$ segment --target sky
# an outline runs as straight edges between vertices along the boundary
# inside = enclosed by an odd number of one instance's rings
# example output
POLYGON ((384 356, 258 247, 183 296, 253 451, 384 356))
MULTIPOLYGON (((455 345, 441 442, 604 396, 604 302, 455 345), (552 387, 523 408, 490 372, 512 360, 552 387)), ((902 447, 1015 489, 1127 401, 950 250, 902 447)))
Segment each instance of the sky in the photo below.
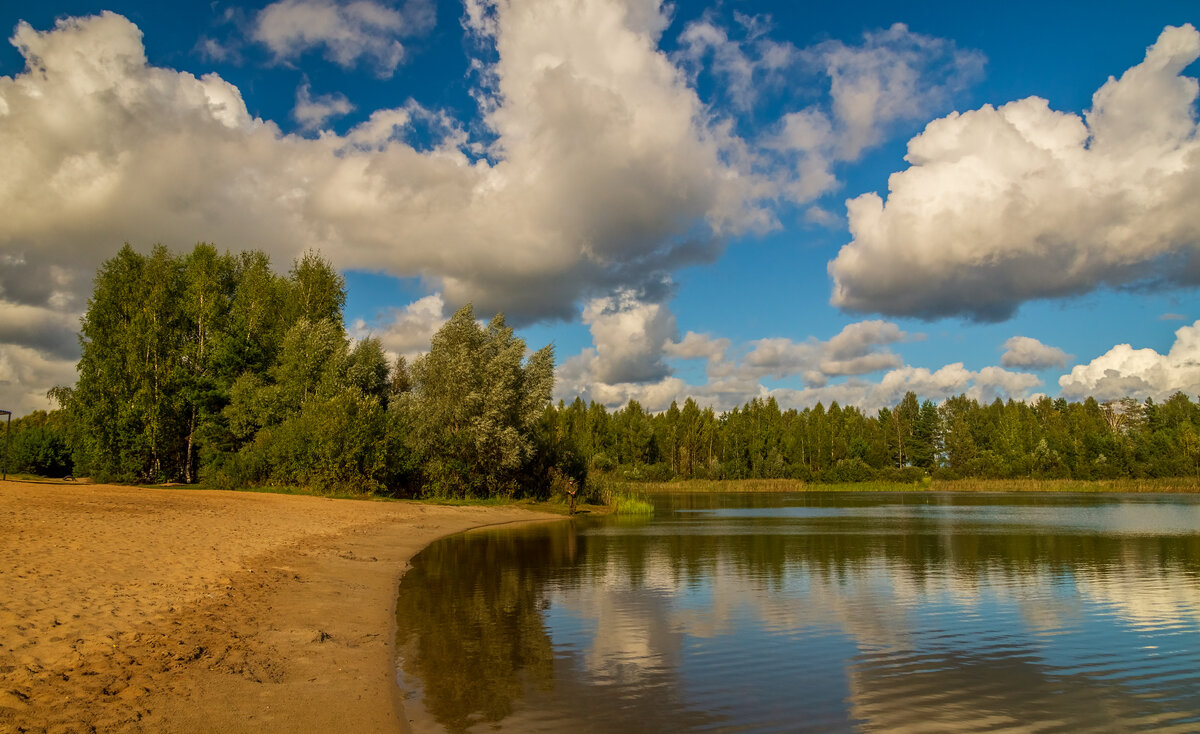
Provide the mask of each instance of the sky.
POLYGON ((232 251, 263 249, 282 273, 306 250, 316 249, 347 277, 346 326, 353 337, 376 336, 393 355, 417 356, 453 310, 470 302, 481 319, 501 311, 533 350, 553 343, 558 367, 555 397, 621 405, 634 398, 654 412, 689 397, 722 411, 770 395, 786 409, 838 402, 872 412, 912 391, 935 402, 961 393, 977 399, 1200 397, 1200 136, 1197 129, 1200 7, 1193 2, 924 3, 660 2, 653 0, 284 0, 268 3, 0 1, 9 44, 0 49, 0 407, 18 414, 49 406, 46 389, 75 381, 79 325, 97 267, 127 242, 142 252, 158 242, 180 252, 203 240, 232 251))

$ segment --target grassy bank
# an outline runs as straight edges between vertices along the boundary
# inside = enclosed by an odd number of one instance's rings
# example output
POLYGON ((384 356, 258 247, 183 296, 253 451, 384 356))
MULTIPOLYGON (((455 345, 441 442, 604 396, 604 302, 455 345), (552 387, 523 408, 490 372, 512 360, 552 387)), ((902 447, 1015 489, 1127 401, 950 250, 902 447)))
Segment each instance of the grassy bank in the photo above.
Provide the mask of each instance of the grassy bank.
POLYGON ((843 491, 866 492, 1073 492, 1096 493, 1200 493, 1200 480, 1193 478, 1122 479, 1093 481, 1062 479, 975 479, 937 480, 926 478, 918 483, 901 483, 878 481, 824 484, 785 479, 711 480, 678 480, 666 482, 631 482, 614 479, 605 480, 612 493, 648 494, 670 492, 822 492, 843 491))

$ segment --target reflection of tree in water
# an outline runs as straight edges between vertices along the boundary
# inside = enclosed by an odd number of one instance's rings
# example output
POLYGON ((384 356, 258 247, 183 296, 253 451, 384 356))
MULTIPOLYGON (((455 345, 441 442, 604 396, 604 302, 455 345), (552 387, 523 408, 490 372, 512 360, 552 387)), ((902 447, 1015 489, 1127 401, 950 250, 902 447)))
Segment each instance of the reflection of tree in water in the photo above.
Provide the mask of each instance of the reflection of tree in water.
POLYGON ((402 663, 405 675, 421 682, 423 707, 447 730, 460 733, 481 723, 502 724, 511 731, 660 731, 699 728, 714 722, 710 715, 692 710, 681 700, 682 688, 677 676, 681 635, 667 628, 668 599, 648 603, 626 588, 595 591, 584 580, 591 562, 581 563, 587 538, 578 536, 573 525, 563 524, 502 531, 474 533, 443 539, 421 552, 402 581, 397 604, 398 647, 405 652, 402 663), (606 625, 595 631, 592 650, 553 650, 544 617, 551 588, 589 590, 606 625), (614 607, 623 608, 622 597, 642 612, 635 629, 627 629, 612 612, 614 607), (623 646, 630 643, 647 646, 656 663, 648 665, 623 646))
MULTIPOLYGON (((1111 614, 1143 628, 1199 609, 1200 536, 1122 534, 982 519, 974 514, 898 513, 817 513, 804 517, 743 517, 713 522, 668 515, 645 527, 579 526, 594 529, 576 537, 574 524, 455 537, 429 547, 405 578, 398 604, 399 640, 408 650, 404 672, 423 682, 425 709, 452 732, 501 719, 511 731, 641 731, 654 726, 681 731, 752 721, 763 712, 746 712, 735 699, 701 700, 690 695, 706 672, 680 652, 699 640, 729 635, 731 644, 744 642, 739 625, 763 624, 761 669, 789 679, 811 672, 850 686, 827 702, 829 719, 890 728, 921 727, 909 714, 938 710, 947 729, 1000 723, 1024 713, 1041 722, 1093 719, 1086 700, 1104 697, 1103 715, 1135 719, 1151 712, 1196 711, 1195 700, 1138 708, 1138 696, 1164 694, 1161 669, 1146 682, 1109 680, 1064 669, 1068 657, 1087 665, 1095 662, 1092 644, 1115 629, 1111 614), (545 612, 552 598, 556 609, 579 622, 578 644, 553 649, 545 612), (841 635, 858 657, 817 657, 812 644, 822 636, 841 635), (1072 632, 1087 599, 1108 619, 1072 632), (675 594, 687 589, 705 589, 703 606, 681 604, 675 594), (925 598, 942 605, 938 621, 912 613, 925 598), (1007 619, 975 615, 981 598, 1007 619), (1066 586, 1047 596, 1056 579, 1066 586), (1147 593, 1163 599, 1147 607, 1147 593), (1176 596, 1157 592, 1183 586, 1176 596), (1053 643, 1064 630, 1071 640, 1053 643)), ((769 699, 786 713, 818 703, 769 699)), ((720 667, 731 683, 754 674, 720 667)), ((1125 663, 1140 667, 1137 651, 1130 648, 1125 663)))
POLYGON ((424 707, 451 731, 463 731, 478 721, 497 722, 512 713, 514 701, 522 698, 526 685, 551 686, 553 674, 553 651, 541 614, 546 602, 544 590, 547 577, 574 554, 574 534, 566 532, 510 533, 497 532, 450 537, 426 548, 403 579, 397 604, 398 644, 416 652, 404 660, 405 673, 424 682, 424 707), (529 562, 495 562, 496 558, 537 560, 529 562))
MULTIPOLYGON (((881 504, 906 506, 953 505, 956 509, 1011 507, 1062 507, 1069 512, 1085 511, 1091 506, 1123 505, 1123 500, 1104 497, 1085 498, 1062 495, 965 495, 891 494, 882 499, 872 494, 818 493, 788 495, 786 506, 776 493, 748 494, 735 497, 738 507, 765 509, 805 507, 851 509, 851 513, 806 517, 737 517, 735 533, 708 530, 709 523, 676 522, 683 530, 650 536, 627 535, 611 537, 611 547, 590 549, 590 553, 616 553, 629 565, 632 578, 641 576, 646 558, 661 558, 664 552, 682 581, 708 578, 721 563, 736 568, 739 574, 774 585, 782 583, 797 566, 826 579, 837 579, 882 561, 892 568, 903 568, 918 585, 929 577, 951 574, 963 581, 998 572, 1020 575, 1035 569, 1074 572, 1086 569, 1101 573, 1130 566, 1158 571, 1168 570, 1200 580, 1200 536, 1194 533, 1153 535, 1079 531, 1064 527, 1020 523, 1000 524, 990 519, 917 513, 857 514, 853 508, 878 508, 881 504), (700 531, 690 533, 688 525, 695 525, 700 531)), ((730 495, 703 493, 662 496, 658 499, 670 510, 718 510, 730 503, 730 495)))
POLYGON ((1137 691, 1137 681, 1123 680, 1111 670, 1063 672, 1045 663, 1035 645, 1013 645, 1007 649, 988 651, 934 649, 925 652, 895 651, 860 656, 848 669, 851 685, 851 714, 866 730, 895 732, 926 731, 953 732, 1013 730, 1102 731, 1124 731, 1152 729, 1158 731, 1195 731, 1196 694, 1187 684, 1167 694, 1137 691))

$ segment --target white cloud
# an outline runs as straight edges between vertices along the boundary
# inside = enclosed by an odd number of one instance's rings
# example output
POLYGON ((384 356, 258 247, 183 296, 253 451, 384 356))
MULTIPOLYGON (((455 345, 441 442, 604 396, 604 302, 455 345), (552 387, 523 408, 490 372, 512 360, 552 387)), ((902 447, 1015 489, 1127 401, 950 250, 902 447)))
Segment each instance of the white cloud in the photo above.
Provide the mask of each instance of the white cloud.
POLYGON ((593 299, 584 306, 582 320, 590 329, 594 346, 564 364, 564 372, 578 373, 589 382, 613 384, 624 383, 645 383, 662 379, 668 374, 669 369, 663 360, 665 345, 676 335, 676 320, 665 304, 643 302, 633 292, 625 291, 613 297, 593 299))
POLYGON ((310 84, 306 82, 297 89, 296 102, 293 111, 293 116, 304 130, 313 130, 321 128, 330 119, 350 113, 355 108, 344 95, 339 93, 312 97, 310 84))
POLYGON ((903 385, 938 399, 963 391, 990 399, 996 394, 1020 393, 1040 382, 1035 376, 988 368, 972 373, 955 364, 935 373, 903 366, 902 358, 887 348, 890 344, 922 338, 883 320, 849 324, 827 342, 812 338, 800 342, 785 338, 764 338, 749 342, 731 356, 731 340, 689 331, 682 339, 674 339, 675 319, 665 305, 645 303, 628 294, 618 299, 596 299, 585 310, 584 321, 592 327, 594 346, 566 360, 559 369, 556 397, 568 400, 578 396, 614 407, 635 399, 652 412, 668 408, 671 401, 690 397, 721 410, 731 409, 756 396, 777 395, 785 406, 803 407, 832 399, 873 410, 894 403, 893 394, 904 395, 903 385), (705 359, 706 383, 692 386, 673 374, 667 358, 682 360, 705 359), (800 376, 807 388, 770 390, 762 383, 765 378, 781 379, 800 376), (857 376, 888 370, 877 384, 861 381, 857 376), (852 376, 850 381, 830 386, 830 379, 852 376))
POLYGON ((919 335, 911 336, 893 323, 875 320, 849 324, 827 342, 814 339, 798 342, 783 338, 767 338, 751 342, 753 348, 745 357, 741 365, 754 371, 756 377, 770 376, 781 378, 799 374, 811 385, 823 385, 829 377, 864 374, 902 365, 901 357, 888 349, 877 352, 876 348, 912 339, 923 338, 919 335))
POLYGON ((1059 348, 1047 345, 1034 338, 1022 336, 1013 336, 1004 343, 1005 351, 1001 359, 1001 364, 1006 367, 1031 368, 1043 368, 1055 366, 1065 367, 1070 356, 1059 348))
POLYGON ((712 364, 724 360, 726 351, 730 348, 731 341, 726 338, 714 338, 709 334, 699 334, 689 330, 681 341, 675 342, 668 341, 663 346, 663 351, 666 355, 680 359, 704 359, 712 364))
POLYGON ((373 65, 378 76, 389 78, 403 59, 405 50, 398 38, 424 33, 431 29, 436 19, 435 11, 429 0, 411 0, 399 10, 370 0, 354 0, 350 2, 331 2, 320 0, 281 0, 264 8, 258 13, 253 34, 254 40, 266 45, 279 60, 291 60, 310 50, 322 48, 329 60, 348 69, 363 60, 373 65))
POLYGON ((1059 378, 1061 394, 1069 399, 1082 399, 1090 395, 1101 401, 1126 397, 1163 399, 1180 390, 1193 397, 1200 394, 1200 319, 1189 326, 1184 326, 1175 331, 1176 339, 1166 356, 1151 348, 1135 349, 1128 344, 1120 344, 1085 365, 1076 365, 1070 373, 1059 378))
POLYGON ((982 73, 984 57, 977 52, 957 48, 953 42, 912 32, 903 23, 896 23, 887 30, 865 33, 862 46, 849 46, 837 41, 829 41, 817 47, 814 51, 830 77, 834 119, 839 123, 838 157, 845 160, 855 160, 864 149, 879 142, 885 126, 896 121, 918 118, 932 106, 942 103, 949 94, 963 88, 982 73), (942 83, 930 83, 928 73, 942 77, 942 83))
POLYGON ((1087 292, 1103 284, 1122 286, 1153 280, 1182 284, 1200 284, 1200 208, 1193 205, 1200 193, 1200 138, 1196 133, 1196 80, 1180 75, 1200 54, 1200 33, 1187 25, 1165 29, 1142 63, 1099 88, 1085 117, 1051 110, 1046 100, 1033 97, 934 120, 908 146, 909 169, 891 175, 887 202, 872 192, 846 202, 852 239, 828 266, 835 283, 831 303, 846 309, 933 318, 955 314, 982 320, 1007 319, 1022 301, 1087 292))
POLYGON ((516 323, 547 317, 572 318, 579 298, 632 288, 653 290, 677 266, 712 259, 729 236, 774 225, 761 202, 773 196, 772 184, 736 163, 743 145, 710 115, 656 43, 668 20, 654 0, 578 2, 488 4, 479 22, 499 55, 485 75, 494 86, 480 89, 491 146, 487 160, 474 159, 462 151, 475 148, 455 122, 414 104, 373 113, 369 120, 344 135, 327 133, 315 140, 283 134, 274 123, 251 117, 237 88, 212 73, 201 77, 147 64, 139 28, 115 13, 61 20, 47 32, 20 23, 12 40, 29 63, 27 72, 0 79, 0 148, 7 158, 0 182, 0 285, 5 301, 80 311, 95 268, 126 240, 141 248, 157 241, 181 249, 203 239, 231 249, 262 248, 282 265, 307 248, 318 248, 340 268, 358 268, 426 278, 452 306, 471 300, 483 312, 502 310, 516 323), (415 119, 445 136, 418 149, 404 141, 415 119))
POLYGON ((446 321, 444 300, 440 294, 430 294, 402 308, 391 309, 370 325, 363 319, 357 319, 347 331, 356 339, 373 336, 379 339, 381 344, 393 357, 404 356, 410 361, 420 354, 428 351, 433 336, 446 321))
POLYGON ((962 363, 953 363, 932 371, 926 368, 906 366, 888 372, 876 383, 854 378, 841 383, 798 390, 782 389, 772 391, 781 404, 800 408, 813 406, 819 401, 827 405, 835 400, 844 405, 853 405, 871 414, 882 407, 895 407, 907 392, 912 391, 922 399, 928 399, 936 402, 961 394, 984 403, 1000 398, 1026 399, 1033 389, 1042 384, 1036 375, 1010 371, 993 365, 976 371, 966 369, 962 363))
POLYGON ((814 225, 832 229, 842 226, 845 221, 837 215, 828 210, 816 205, 812 205, 805 210, 804 217, 805 222, 814 225))
POLYGON ((799 59, 799 51, 790 43, 774 41, 766 36, 771 21, 763 16, 752 17, 734 13, 745 39, 732 39, 729 33, 707 13, 700 19, 689 23, 678 38, 680 49, 675 58, 696 77, 706 61, 713 74, 722 81, 722 88, 736 108, 747 110, 755 105, 763 88, 783 84, 785 71, 796 64, 799 59))
MULTIPOLYGON (((904 341, 911 337, 908 333, 901 330, 896 324, 880 320, 871 320, 849 324, 827 342, 827 357, 836 360, 849 359, 865 355, 872 348, 904 341)), ((918 335, 910 338, 920 339, 924 336, 918 335)))
MULTIPOLYGON (((827 406, 835 401, 842 405, 852 405, 871 415, 883 407, 895 407, 909 390, 921 398, 937 402, 961 394, 984 403, 999 399, 1029 400, 1042 382, 1036 375, 990 366, 977 370, 968 370, 959 362, 933 370, 921 367, 901 366, 884 373, 876 382, 854 376, 839 382, 810 382, 803 388, 780 387, 771 389, 753 376, 757 369, 743 364, 731 364, 722 377, 710 368, 705 384, 689 384, 672 375, 654 382, 610 384, 584 381, 575 383, 582 389, 574 389, 560 384, 556 396, 571 400, 577 395, 615 408, 634 398, 650 411, 664 411, 672 401, 682 401, 690 397, 719 411, 729 410, 757 397, 775 397, 782 408, 803 409, 821 403, 827 406)), ((579 378, 565 366, 560 372, 560 377, 579 378)))
POLYGON ((752 348, 742 361, 743 365, 754 370, 756 377, 769 376, 784 378, 810 370, 821 360, 822 346, 815 338, 804 342, 796 342, 788 338, 772 337, 751 341, 752 348))
MULTIPOLYGON (((813 106, 785 115, 773 146, 794 156, 795 176, 787 185, 787 193, 796 202, 808 202, 834 189, 839 184, 831 168, 838 161, 856 161, 864 150, 882 141, 885 131, 898 122, 919 119, 978 77, 985 63, 981 53, 958 49, 953 42, 912 32, 899 22, 886 30, 866 33, 860 46, 830 40, 802 53, 810 65, 821 68, 830 81, 830 108, 813 106)), ((819 210, 812 215, 822 220, 819 210)))
POLYGON ((230 61, 240 61, 240 55, 236 47, 231 44, 226 44, 209 37, 201 37, 196 46, 196 50, 202 58, 213 61, 221 62, 230 61))

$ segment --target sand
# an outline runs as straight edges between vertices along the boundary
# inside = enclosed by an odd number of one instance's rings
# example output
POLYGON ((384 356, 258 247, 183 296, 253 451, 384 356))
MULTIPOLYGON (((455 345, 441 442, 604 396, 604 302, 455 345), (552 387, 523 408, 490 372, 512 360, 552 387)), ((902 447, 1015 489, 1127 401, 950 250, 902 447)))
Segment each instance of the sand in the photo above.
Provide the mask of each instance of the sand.
POLYGON ((451 507, 185 489, 146 489, 107 485, 0 482, 0 731, 289 732, 407 732, 395 671, 394 612, 397 585, 410 557, 437 537, 484 525, 555 518, 514 507, 451 507))

